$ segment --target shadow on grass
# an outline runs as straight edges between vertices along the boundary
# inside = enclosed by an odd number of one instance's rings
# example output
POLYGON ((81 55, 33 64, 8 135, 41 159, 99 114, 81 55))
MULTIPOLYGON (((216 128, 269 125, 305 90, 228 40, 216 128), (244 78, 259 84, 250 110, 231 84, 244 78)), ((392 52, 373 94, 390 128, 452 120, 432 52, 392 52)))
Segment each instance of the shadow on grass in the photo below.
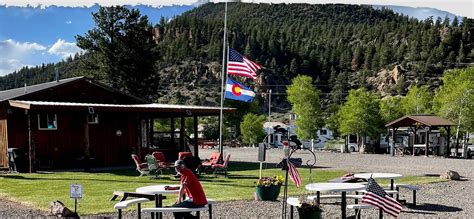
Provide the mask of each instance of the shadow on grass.
MULTIPOLYGON (((243 162, 239 161, 237 162, 230 162, 228 168, 229 171, 240 171, 255 170, 259 170, 259 167, 260 163, 258 162, 243 162)), ((276 165, 278 165, 278 163, 264 163, 263 166, 264 169, 282 169, 276 165)), ((316 166, 312 168, 315 169, 324 169, 329 168, 331 167, 320 166, 316 166)), ((309 167, 305 165, 302 166, 297 168, 309 169, 309 167)))
MULTIPOLYGON (((87 178, 79 179, 76 177, 66 178, 68 177, 56 178, 43 178, 29 177, 29 174, 17 174, 15 175, 10 175, 0 176, 0 178, 19 180, 40 181, 48 180, 49 181, 75 181, 79 180, 84 181, 105 182, 122 182, 137 183, 137 181, 129 180, 121 180, 105 179, 87 178)), ((149 182, 139 182, 142 183, 151 183, 155 182, 151 180, 154 180, 178 181, 179 180, 172 177, 163 177, 155 178, 151 177, 149 182)))
POLYGON ((256 179, 254 180, 258 179, 258 176, 252 175, 229 175, 229 178, 232 179, 256 179))
MULTIPOLYGON (((228 171, 238 171, 255 170, 259 170, 259 163, 255 162, 229 162, 228 167, 228 171)), ((270 168, 275 167, 275 165, 274 165, 270 168)))
POLYGON ((440 174, 424 174, 421 176, 432 177, 440 177, 440 174))

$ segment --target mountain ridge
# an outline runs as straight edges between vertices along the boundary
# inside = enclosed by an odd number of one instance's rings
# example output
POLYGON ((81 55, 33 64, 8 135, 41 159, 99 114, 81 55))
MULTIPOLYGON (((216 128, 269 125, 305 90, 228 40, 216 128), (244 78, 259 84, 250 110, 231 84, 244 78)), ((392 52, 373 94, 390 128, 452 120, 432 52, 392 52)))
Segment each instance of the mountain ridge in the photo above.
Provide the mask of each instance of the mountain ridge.
MULTIPOLYGON (((399 64, 403 70, 400 74, 411 80, 403 83, 386 83, 392 86, 381 88, 388 95, 404 94, 411 84, 429 84, 434 80, 438 80, 444 70, 454 67, 458 59, 472 61, 472 35, 467 35, 465 25, 472 25, 472 19, 462 24, 424 22, 398 15, 388 10, 376 10, 366 6, 344 5, 310 5, 306 4, 292 5, 260 5, 231 3, 229 14, 229 45, 251 59, 266 67, 256 82, 244 81, 254 87, 257 93, 264 93, 270 88, 276 93, 285 93, 285 85, 291 84, 291 79, 298 74, 312 75, 316 85, 320 85, 327 101, 337 103, 344 100, 344 96, 349 89, 360 87, 375 89, 368 79, 384 69, 392 69, 399 64), (244 13, 248 15, 243 20, 240 15, 244 13), (346 23, 340 21, 353 20, 346 23)), ((156 85, 146 85, 157 87, 152 101, 172 103, 212 105, 219 101, 219 77, 222 48, 222 15, 223 4, 206 4, 183 14, 170 21, 156 24, 157 49, 161 52, 155 71, 156 85)), ((57 64, 22 70, 15 74, 0 79, 6 90, 5 84, 24 81, 35 82, 50 80, 54 77, 54 68, 58 67, 63 77, 78 75, 88 75, 101 80, 105 79, 90 65, 84 65, 90 57, 86 54, 57 64)), ((287 104, 285 95, 272 98, 283 108, 287 104)), ((262 104, 266 101, 265 97, 256 98, 262 104)))

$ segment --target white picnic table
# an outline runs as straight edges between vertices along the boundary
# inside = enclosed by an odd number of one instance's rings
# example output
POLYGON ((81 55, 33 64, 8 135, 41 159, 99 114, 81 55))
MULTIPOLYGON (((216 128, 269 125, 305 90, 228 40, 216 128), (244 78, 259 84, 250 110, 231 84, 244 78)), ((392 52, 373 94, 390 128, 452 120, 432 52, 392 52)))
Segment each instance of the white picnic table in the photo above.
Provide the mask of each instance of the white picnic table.
MULTIPOLYGON (((136 193, 150 194, 155 196, 155 207, 162 207, 162 203, 163 195, 170 194, 179 194, 179 189, 171 190, 167 190, 166 187, 180 187, 180 185, 154 185, 150 186, 140 187, 136 189, 136 193)), ((158 219, 162 218, 162 214, 160 212, 158 215, 158 219)))
POLYGON ((316 192, 317 194, 316 198, 318 205, 320 202, 320 193, 323 192, 341 192, 341 218, 346 218, 346 208, 347 204, 346 197, 346 192, 356 191, 361 190, 366 188, 366 185, 365 185, 358 183, 313 183, 305 186, 305 189, 312 192, 316 192))
POLYGON ((394 188, 394 180, 399 178, 403 177, 403 175, 394 173, 357 173, 359 174, 354 174, 354 176, 355 178, 368 179, 371 177, 374 179, 390 179, 390 190, 393 190, 394 188))

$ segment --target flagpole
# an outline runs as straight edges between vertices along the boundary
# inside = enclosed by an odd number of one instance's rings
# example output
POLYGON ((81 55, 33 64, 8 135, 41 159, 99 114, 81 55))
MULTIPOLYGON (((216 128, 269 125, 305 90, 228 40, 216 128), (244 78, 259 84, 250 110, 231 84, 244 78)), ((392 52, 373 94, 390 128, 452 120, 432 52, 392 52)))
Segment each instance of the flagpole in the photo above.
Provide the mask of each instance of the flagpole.
POLYGON ((221 86, 221 94, 219 124, 219 151, 221 155, 219 159, 222 160, 223 158, 222 130, 223 122, 223 112, 224 92, 224 86, 226 86, 225 82, 227 78, 225 70, 226 70, 225 64, 226 60, 226 46, 227 38, 226 34, 227 22, 227 1, 225 1, 225 5, 224 24, 223 47, 222 67, 221 86))

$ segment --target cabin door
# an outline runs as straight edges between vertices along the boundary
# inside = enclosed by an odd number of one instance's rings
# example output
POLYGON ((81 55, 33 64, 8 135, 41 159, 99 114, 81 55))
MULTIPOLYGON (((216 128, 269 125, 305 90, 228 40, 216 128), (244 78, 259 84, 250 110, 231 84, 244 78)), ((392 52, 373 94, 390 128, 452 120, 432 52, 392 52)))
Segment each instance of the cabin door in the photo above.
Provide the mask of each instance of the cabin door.
POLYGON ((8 167, 8 159, 7 155, 8 141, 7 124, 7 122, 6 118, 0 120, 0 167, 4 167, 4 168, 8 167))
POLYGON ((7 167, 8 165, 8 157, 7 153, 8 145, 8 141, 7 122, 7 116, 5 112, 2 112, 0 116, 0 167, 7 167))

